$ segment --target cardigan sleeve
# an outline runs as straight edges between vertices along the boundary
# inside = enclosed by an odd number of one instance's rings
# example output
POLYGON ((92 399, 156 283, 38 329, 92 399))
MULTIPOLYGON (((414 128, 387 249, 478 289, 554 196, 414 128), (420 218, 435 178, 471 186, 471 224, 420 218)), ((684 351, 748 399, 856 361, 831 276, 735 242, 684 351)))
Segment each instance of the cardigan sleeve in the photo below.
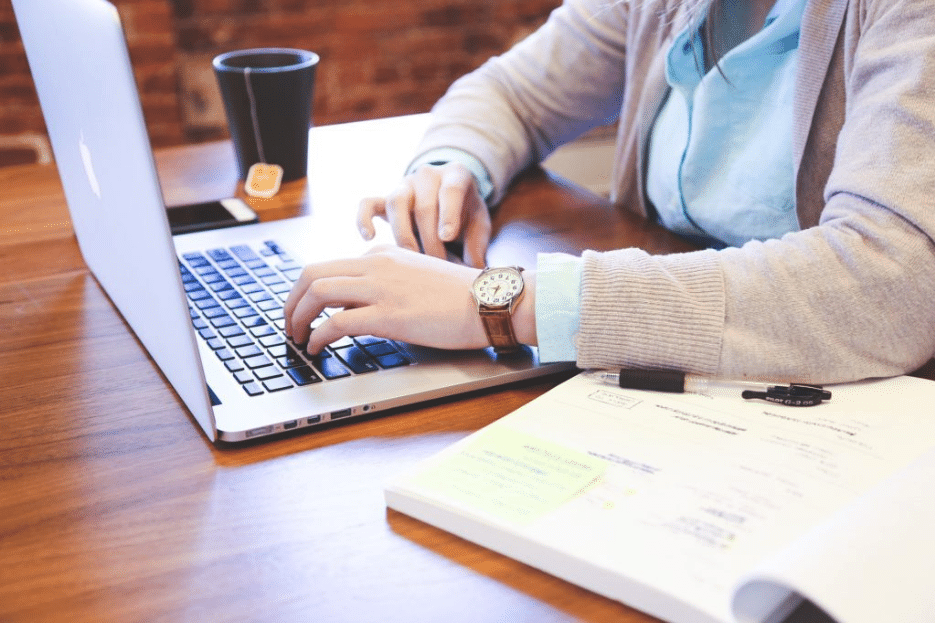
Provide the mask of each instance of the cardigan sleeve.
POLYGON ((422 153, 441 147, 457 147, 476 157, 490 173, 494 188, 491 205, 499 203, 511 179, 521 170, 544 159, 557 147, 592 128, 615 120, 620 111, 624 77, 627 4, 600 0, 567 0, 550 15, 545 25, 503 55, 490 60, 477 70, 456 81, 432 110, 432 122, 416 153, 422 153))

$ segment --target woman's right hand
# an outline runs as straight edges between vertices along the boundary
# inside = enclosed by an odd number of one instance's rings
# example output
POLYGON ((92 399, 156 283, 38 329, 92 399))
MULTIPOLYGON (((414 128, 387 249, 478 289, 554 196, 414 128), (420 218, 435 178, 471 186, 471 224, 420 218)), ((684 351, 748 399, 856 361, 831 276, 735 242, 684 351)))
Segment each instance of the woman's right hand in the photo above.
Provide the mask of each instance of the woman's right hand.
POLYGON ((370 240, 375 234, 373 218, 378 216, 388 220, 398 246, 446 260, 447 255, 445 243, 459 241, 463 244, 464 254, 462 259, 467 265, 479 268, 485 266, 485 257, 491 234, 491 222, 488 209, 478 190, 473 176, 469 170, 461 164, 452 162, 442 165, 423 165, 403 179, 399 187, 386 197, 366 198, 361 201, 358 213, 358 226, 363 238, 370 240))

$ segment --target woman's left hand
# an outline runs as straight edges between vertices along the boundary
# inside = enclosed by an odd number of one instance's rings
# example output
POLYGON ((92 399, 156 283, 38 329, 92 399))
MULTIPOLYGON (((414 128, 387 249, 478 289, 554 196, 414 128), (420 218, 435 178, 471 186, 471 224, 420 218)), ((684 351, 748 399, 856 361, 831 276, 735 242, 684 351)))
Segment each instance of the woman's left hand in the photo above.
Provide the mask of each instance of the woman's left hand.
POLYGON ((473 281, 480 270, 391 246, 382 246, 358 258, 307 265, 284 303, 285 333, 298 344, 308 343, 306 349, 308 353, 319 353, 326 345, 346 336, 373 335, 433 347, 453 349, 485 348, 488 344, 471 291, 473 281), (309 326, 325 308, 343 308, 312 330, 309 326))

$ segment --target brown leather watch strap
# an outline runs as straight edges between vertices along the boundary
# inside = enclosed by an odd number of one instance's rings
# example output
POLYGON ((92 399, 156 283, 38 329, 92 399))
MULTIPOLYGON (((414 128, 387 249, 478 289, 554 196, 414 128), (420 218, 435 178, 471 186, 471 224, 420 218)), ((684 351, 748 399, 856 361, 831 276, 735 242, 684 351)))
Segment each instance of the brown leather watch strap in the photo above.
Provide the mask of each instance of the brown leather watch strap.
POLYGON ((516 339, 513 327, 510 309, 506 308, 498 309, 488 309, 480 308, 479 314, 489 341, 497 354, 506 354, 515 352, 520 348, 516 339))

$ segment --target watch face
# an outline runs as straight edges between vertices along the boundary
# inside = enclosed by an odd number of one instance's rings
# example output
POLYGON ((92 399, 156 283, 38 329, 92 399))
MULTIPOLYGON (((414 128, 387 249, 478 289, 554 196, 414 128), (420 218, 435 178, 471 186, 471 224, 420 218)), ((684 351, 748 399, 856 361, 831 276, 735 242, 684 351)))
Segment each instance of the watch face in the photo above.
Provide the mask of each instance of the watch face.
POLYGON ((508 304, 523 291, 523 280, 519 271, 514 268, 497 268, 484 273, 474 282, 473 290, 476 298, 480 304, 492 306, 503 306, 508 304))

